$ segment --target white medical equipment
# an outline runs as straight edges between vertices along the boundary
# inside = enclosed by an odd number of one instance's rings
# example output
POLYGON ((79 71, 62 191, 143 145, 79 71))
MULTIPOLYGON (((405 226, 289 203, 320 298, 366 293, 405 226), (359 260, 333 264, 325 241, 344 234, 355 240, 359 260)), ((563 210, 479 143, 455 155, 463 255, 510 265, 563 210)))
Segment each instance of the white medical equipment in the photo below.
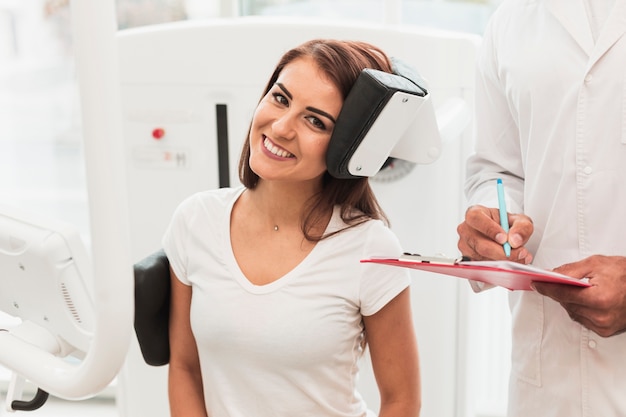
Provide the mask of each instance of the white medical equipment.
POLYGON ((326 166, 331 175, 338 178, 346 178, 373 177, 384 167, 389 157, 424 164, 432 163, 440 154, 441 140, 432 102, 426 83, 413 68, 396 59, 392 61, 394 74, 365 68, 359 76, 344 102, 332 134, 326 156, 326 166))
MULTIPOLYGON (((44 392, 64 399, 77 400, 90 397, 100 392, 116 377, 127 353, 132 331, 132 264, 130 259, 129 234, 122 134, 119 110, 119 87, 115 32, 114 2, 71 1, 74 30, 74 42, 82 105, 85 154, 91 223, 91 257, 72 228, 60 223, 3 210, 0 222, 0 250, 2 262, 0 268, 0 308, 22 320, 13 328, 0 330, 0 363, 15 373, 8 395, 6 407, 12 412, 14 401, 21 401, 21 385, 26 379, 44 392)), ((41 406, 46 396, 39 393, 33 401, 24 401, 27 410, 41 406)))
MULTIPOLYGON (((0 270, 2 274, 0 281, 0 310, 20 319, 22 324, 3 330, 14 338, 15 348, 29 361, 53 371, 53 365, 44 363, 45 352, 56 358, 72 358, 83 359, 89 348, 95 331, 91 261, 77 231, 71 225, 2 206, 0 210, 0 270), (43 352, 33 352, 40 348, 43 352)), ((47 396, 47 392, 40 389, 32 401, 21 401, 21 378, 16 374, 11 384, 7 397, 9 409, 26 410, 43 405, 47 396)), ((56 367, 69 370, 71 362, 62 362, 57 359, 56 367)))

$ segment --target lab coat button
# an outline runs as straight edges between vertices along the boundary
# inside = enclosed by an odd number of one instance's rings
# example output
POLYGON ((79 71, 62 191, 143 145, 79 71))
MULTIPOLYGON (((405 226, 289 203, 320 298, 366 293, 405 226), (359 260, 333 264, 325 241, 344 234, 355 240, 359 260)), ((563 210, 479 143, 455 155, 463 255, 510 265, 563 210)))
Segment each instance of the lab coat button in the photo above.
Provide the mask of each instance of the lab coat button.
POLYGON ((592 167, 588 166, 583 169, 584 174, 588 175, 592 173, 593 171, 592 167))
POLYGON ((584 80, 585 83, 588 83, 592 81, 593 77, 593 75, 591 74, 587 74, 584 80))
POLYGON ((597 345, 596 341, 594 340, 590 340, 588 341, 588 345, 591 349, 595 349, 595 348, 597 345))

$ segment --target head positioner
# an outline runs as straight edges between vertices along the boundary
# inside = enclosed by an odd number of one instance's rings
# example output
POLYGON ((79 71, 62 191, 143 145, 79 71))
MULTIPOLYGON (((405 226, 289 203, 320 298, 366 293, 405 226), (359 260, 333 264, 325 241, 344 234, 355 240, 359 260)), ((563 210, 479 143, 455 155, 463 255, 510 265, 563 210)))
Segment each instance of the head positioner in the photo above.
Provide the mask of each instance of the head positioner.
POLYGON ((372 69, 364 69, 347 96, 340 113, 331 138, 326 158, 328 170, 332 176, 339 178, 356 178, 373 176, 381 169, 389 157, 393 157, 417 163, 430 163, 438 157, 440 145, 440 138, 433 107, 424 81, 412 68, 398 60, 392 60, 394 74, 372 69))

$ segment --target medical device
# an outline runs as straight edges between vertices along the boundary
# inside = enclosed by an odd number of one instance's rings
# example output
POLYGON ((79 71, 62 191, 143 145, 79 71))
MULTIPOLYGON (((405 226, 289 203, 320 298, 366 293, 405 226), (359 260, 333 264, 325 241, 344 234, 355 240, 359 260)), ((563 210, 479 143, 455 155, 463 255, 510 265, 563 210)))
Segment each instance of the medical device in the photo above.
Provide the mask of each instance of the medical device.
POLYGON ((0 270, 4 274, 0 284, 0 310, 39 327, 42 332, 32 331, 18 336, 35 345, 44 346, 52 354, 59 356, 78 355, 82 356, 88 349, 94 328, 92 274, 90 260, 76 228, 52 219, 43 219, 33 215, 25 215, 23 210, 0 208, 0 270))
POLYGON ((0 213, 0 309, 15 317, 20 324, 0 331, 0 364, 12 371, 14 375, 7 397, 6 409, 34 409, 44 404, 48 394, 71 400, 85 399, 98 394, 116 377, 127 353, 132 331, 132 268, 129 245, 129 225, 123 145, 121 129, 114 1, 86 2, 71 2, 74 43, 82 109, 85 157, 91 224, 90 252, 70 225, 6 208, 0 213), (21 385, 27 380, 39 389, 33 401, 21 401, 21 385))
POLYGON ((425 164, 432 163, 440 154, 441 140, 434 109, 425 82, 416 71, 395 58, 392 74, 372 69, 363 69, 345 100, 333 131, 327 154, 327 167, 331 175, 338 178, 374 177, 390 157, 425 164))
MULTIPOLYGON (((55 358, 82 359, 89 348, 94 331, 93 278, 90 259, 77 230, 72 225, 3 206, 0 210, 0 270, 2 274, 0 281, 0 310, 20 319, 20 324, 3 330, 6 336, 25 344, 19 347, 21 355, 28 355, 32 349, 40 349, 55 358)), ((7 400, 10 409, 30 409, 43 405, 42 395, 44 391, 39 391, 33 402, 21 402, 20 379, 13 379, 7 400)), ((57 366, 70 367, 72 361, 62 362, 58 360, 57 366)))

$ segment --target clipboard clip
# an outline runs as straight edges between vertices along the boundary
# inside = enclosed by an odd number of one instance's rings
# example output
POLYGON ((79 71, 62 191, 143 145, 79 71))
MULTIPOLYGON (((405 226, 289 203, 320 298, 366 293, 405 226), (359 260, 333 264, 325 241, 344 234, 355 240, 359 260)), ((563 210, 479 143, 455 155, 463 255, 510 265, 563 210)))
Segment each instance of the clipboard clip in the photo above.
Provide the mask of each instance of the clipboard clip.
POLYGON ((459 264, 462 262, 466 262, 472 260, 468 257, 464 256, 453 258, 447 257, 443 255, 426 256, 407 252, 404 252, 399 259, 405 261, 421 263, 430 263, 447 264, 454 265, 459 264))

